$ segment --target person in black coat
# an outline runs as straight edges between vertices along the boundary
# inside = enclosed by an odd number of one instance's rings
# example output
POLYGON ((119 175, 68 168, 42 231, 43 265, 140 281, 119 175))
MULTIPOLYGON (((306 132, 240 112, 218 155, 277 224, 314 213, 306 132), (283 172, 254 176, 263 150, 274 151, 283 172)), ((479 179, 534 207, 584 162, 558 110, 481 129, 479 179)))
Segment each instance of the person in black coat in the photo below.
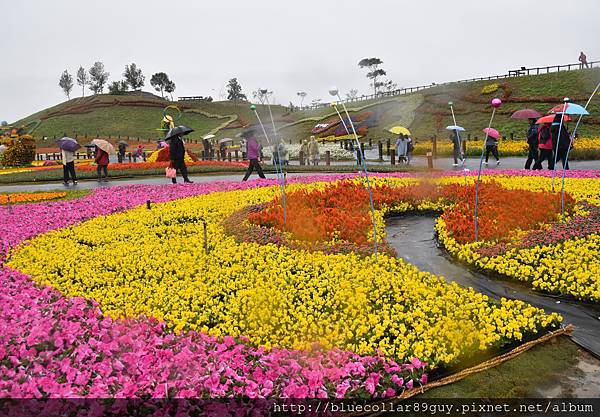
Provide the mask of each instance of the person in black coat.
POLYGON ((560 114, 557 115, 551 129, 552 135, 553 147, 556 157, 556 161, 562 161, 563 169, 569 170, 569 167, 567 159, 567 154, 571 145, 571 137, 567 127, 563 122, 562 128, 560 128, 560 114), (560 140, 559 137, 559 128, 560 130, 560 140))
MULTIPOLYGON (((185 156, 185 149, 183 141, 179 135, 169 138, 169 151, 170 155, 171 167, 179 171, 184 179, 184 183, 193 183, 189 180, 187 168, 184 160, 185 156)), ((176 177, 172 179, 172 183, 177 183, 176 177)))
POLYGON ((527 159, 525 165, 525 169, 530 169, 532 164, 535 163, 538 157, 538 126, 536 123, 537 120, 534 118, 529 118, 529 128, 527 134, 527 141, 529 149, 527 159))

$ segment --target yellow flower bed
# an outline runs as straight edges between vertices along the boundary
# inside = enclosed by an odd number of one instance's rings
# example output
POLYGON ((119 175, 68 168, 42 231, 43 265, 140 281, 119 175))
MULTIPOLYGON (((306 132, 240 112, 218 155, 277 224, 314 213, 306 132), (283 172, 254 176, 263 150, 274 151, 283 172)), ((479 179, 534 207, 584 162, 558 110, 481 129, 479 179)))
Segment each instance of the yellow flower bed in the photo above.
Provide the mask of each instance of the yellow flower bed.
MULTIPOLYGON (((577 138, 570 157, 577 159, 598 159, 600 152, 600 138, 577 138)), ((500 156, 526 156, 528 152, 528 146, 525 139, 516 139, 512 140, 500 140, 498 148, 500 156)), ((440 156, 448 156, 453 154, 453 144, 447 137, 443 136, 437 140, 437 154, 440 156)), ((478 140, 471 140, 467 141, 467 155, 471 157, 480 157, 483 144, 483 139, 478 140)), ((416 155, 424 155, 428 152, 432 152, 432 142, 429 140, 420 140, 415 142, 413 153, 416 155)), ((461 135, 466 140, 466 134, 461 135)))
MULTIPOLYGON (((68 296, 81 296, 97 300, 104 312, 116 317, 152 316, 165 321, 173 330, 192 329, 215 335, 245 335, 256 345, 292 348, 309 348, 317 343, 327 348, 336 347, 364 354, 380 351, 386 356, 404 359, 416 356, 433 364, 450 364, 479 351, 521 339, 524 335, 558 323, 562 319, 521 302, 504 300, 499 304, 492 303, 486 296, 445 281, 400 260, 380 254, 378 263, 372 257, 362 258, 354 254, 327 255, 319 252, 304 252, 270 244, 238 243, 225 233, 221 221, 243 207, 270 201, 280 192, 277 186, 199 196, 158 205, 150 210, 141 207, 126 212, 93 219, 76 226, 42 235, 12 254, 9 265, 31 275, 38 282, 54 286, 68 296), (205 255, 203 245, 202 218, 207 221, 210 253, 205 255)), ((401 185, 415 180, 381 179, 377 181, 401 185)), ((322 184, 288 186, 288 190, 322 186, 322 184)))

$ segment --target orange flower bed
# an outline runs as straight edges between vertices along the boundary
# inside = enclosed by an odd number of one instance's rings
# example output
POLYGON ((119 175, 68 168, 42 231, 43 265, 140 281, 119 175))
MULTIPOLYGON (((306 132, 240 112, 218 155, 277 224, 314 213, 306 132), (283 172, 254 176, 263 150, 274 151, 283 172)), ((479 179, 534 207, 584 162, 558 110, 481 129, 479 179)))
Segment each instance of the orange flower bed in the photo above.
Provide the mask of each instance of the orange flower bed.
MULTIPOLYGON (((368 196, 365 187, 350 181, 328 186, 322 190, 296 191, 286 196, 287 210, 287 223, 285 230, 299 241, 324 242, 339 240, 365 245, 370 236, 372 224, 368 196)), ((480 184, 479 239, 488 241, 508 239, 515 230, 532 230, 555 219, 560 212, 560 195, 547 192, 535 192, 523 190, 507 190, 494 181, 480 184)), ((423 203, 443 204, 445 208, 442 216, 454 238, 463 243, 474 241, 474 222, 475 186, 421 184, 402 187, 378 186, 372 188, 375 209, 387 208, 386 213, 394 212, 394 207, 407 202, 412 210, 418 210, 423 203)), ((264 209, 249 215, 248 219, 252 224, 284 230, 283 212, 278 198, 264 209)), ((571 210, 574 204, 572 197, 566 196, 567 209, 571 210)))
POLYGON ((27 203, 36 202, 61 198, 65 197, 68 194, 65 192, 45 192, 41 193, 20 193, 0 194, 0 205, 6 205, 10 202, 11 204, 20 203, 27 203))

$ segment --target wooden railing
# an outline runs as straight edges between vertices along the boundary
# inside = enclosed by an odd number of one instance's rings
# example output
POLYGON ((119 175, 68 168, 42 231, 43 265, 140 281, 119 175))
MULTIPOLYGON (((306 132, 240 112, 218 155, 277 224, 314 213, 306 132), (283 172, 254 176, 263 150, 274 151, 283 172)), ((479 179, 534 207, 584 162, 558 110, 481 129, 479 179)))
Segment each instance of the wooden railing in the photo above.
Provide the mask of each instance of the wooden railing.
MULTIPOLYGON (((584 68, 581 63, 568 64, 529 68, 521 67, 520 69, 510 70, 505 74, 473 78, 441 83, 432 83, 428 85, 424 85, 413 87, 408 87, 386 92, 379 92, 376 94, 364 95, 357 97, 344 99, 340 102, 345 104, 371 100, 398 96, 440 86, 444 86, 459 83, 496 80, 527 75, 538 75, 556 72, 577 70, 584 68)), ((312 110, 320 108, 328 107, 330 103, 318 103, 305 106, 297 110, 312 110)), ((592 61, 588 63, 588 68, 592 68, 600 66, 600 61, 592 61)))

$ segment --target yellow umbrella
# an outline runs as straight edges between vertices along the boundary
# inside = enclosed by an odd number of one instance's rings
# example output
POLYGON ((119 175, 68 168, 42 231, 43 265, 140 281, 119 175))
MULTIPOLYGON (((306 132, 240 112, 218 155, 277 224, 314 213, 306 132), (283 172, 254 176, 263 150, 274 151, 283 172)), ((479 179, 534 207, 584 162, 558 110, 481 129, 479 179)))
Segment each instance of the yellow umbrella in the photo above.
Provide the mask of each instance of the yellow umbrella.
POLYGON ((406 127, 402 126, 395 126, 388 130, 388 131, 392 133, 397 135, 402 134, 406 135, 411 136, 411 133, 406 127))

